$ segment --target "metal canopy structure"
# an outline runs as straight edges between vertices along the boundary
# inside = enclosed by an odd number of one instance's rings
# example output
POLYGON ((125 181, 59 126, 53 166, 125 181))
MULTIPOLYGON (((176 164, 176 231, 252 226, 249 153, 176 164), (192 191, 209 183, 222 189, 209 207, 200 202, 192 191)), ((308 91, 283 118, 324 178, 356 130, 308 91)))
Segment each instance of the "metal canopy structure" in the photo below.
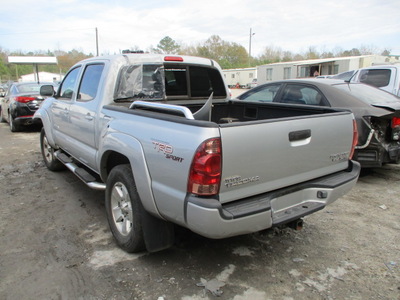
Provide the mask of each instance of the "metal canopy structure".
POLYGON ((53 64, 57 64, 57 58, 52 56, 10 56, 8 57, 8 61, 9 63, 18 64, 32 64, 33 66, 33 72, 35 75, 35 81, 39 82, 39 76, 38 65, 53 64))

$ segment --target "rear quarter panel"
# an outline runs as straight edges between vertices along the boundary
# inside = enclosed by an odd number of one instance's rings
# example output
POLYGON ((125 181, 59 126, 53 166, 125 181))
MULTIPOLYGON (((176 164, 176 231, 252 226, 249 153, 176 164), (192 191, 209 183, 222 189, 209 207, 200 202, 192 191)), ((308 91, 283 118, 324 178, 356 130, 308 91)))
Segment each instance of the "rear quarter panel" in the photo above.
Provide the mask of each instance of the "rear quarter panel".
MULTIPOLYGON (((141 183, 138 190, 143 203, 154 201, 155 208, 164 217, 177 223, 184 224, 184 203, 186 195, 189 170, 195 152, 200 144, 206 139, 219 136, 219 130, 216 124, 205 122, 213 126, 199 126, 199 121, 184 120, 180 117, 172 117, 171 120, 175 118, 176 122, 172 121, 114 111, 107 111, 106 115, 112 118, 108 125, 106 136, 112 134, 126 135, 124 139, 133 139, 139 143, 143 153, 143 160, 148 171, 148 176, 144 173, 139 161, 132 157, 131 162, 135 179, 141 183)), ((121 138, 116 138, 108 142, 107 150, 113 149, 117 151, 122 148, 130 149, 122 143, 121 138)), ((106 145, 100 144, 99 164, 106 145)), ((128 157, 132 154, 127 153, 128 157)))

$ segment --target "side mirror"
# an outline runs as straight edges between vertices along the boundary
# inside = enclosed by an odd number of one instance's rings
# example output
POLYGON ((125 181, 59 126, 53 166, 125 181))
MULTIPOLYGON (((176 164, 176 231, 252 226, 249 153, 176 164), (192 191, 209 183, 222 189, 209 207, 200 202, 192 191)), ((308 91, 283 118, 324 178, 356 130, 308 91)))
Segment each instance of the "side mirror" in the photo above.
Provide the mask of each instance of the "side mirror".
POLYGON ((51 85, 44 85, 40 87, 40 95, 43 96, 50 96, 50 97, 54 95, 55 94, 54 87, 51 85))

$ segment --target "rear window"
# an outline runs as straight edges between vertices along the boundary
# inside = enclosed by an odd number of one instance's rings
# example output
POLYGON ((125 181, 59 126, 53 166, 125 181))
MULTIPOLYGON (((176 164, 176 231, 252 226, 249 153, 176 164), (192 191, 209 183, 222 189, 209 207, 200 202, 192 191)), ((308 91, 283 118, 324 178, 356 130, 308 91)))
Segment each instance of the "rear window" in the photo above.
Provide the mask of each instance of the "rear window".
POLYGON ((374 87, 363 84, 342 84, 333 86, 337 88, 349 93, 353 96, 356 97, 362 101, 369 104, 389 103, 396 102, 400 102, 400 98, 389 93, 374 87))
POLYGON ((162 65, 145 65, 139 64, 137 65, 128 65, 121 68, 117 82, 116 89, 114 95, 114 101, 131 101, 139 99, 148 100, 155 100, 163 99, 165 94, 164 91, 164 71, 162 65))
POLYGON ((219 70, 213 68, 200 66, 191 66, 180 64, 166 64, 164 65, 131 65, 123 67, 120 72, 118 82, 115 93, 115 101, 131 101, 139 99, 149 100, 172 99, 196 99, 209 97, 212 92, 214 98, 224 98, 227 96, 225 86, 219 70))
POLYGON ((33 84, 26 84, 17 86, 18 92, 21 93, 35 92, 39 92, 40 88, 41 85, 40 85, 36 83, 31 83, 33 84))
POLYGON ((225 86, 219 71, 217 69, 195 66, 165 65, 165 79, 166 95, 172 98, 175 96, 184 96, 188 98, 200 98, 209 97, 212 92, 214 97, 226 97, 225 86))
POLYGON ((362 70, 360 71, 359 80, 360 82, 374 86, 379 88, 387 86, 389 84, 391 75, 391 70, 389 69, 371 69, 367 70, 362 70))

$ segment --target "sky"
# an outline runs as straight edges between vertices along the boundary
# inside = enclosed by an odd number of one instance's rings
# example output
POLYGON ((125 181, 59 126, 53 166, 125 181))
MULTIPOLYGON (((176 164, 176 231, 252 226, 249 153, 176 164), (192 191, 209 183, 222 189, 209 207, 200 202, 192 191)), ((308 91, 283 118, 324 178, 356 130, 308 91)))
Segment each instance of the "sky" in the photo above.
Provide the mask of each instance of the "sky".
POLYGON ((35 52, 39 50, 50 51, 60 50, 67 51, 74 49, 87 53, 96 54, 96 29, 97 27, 99 55, 119 53, 124 49, 137 48, 145 51, 156 47, 161 39, 168 36, 180 44, 188 46, 196 46, 203 43, 213 35, 218 35, 222 40, 242 45, 248 52, 251 39, 251 56, 260 56, 267 46, 295 53, 305 53, 311 46, 320 52, 352 49, 364 46, 381 51, 385 49, 391 50, 391 54, 400 55, 400 0, 333 0, 303 0, 180 0, 168 1, 146 0, 116 0, 112 1, 100 0, 59 0, 55 1, 41 0, 16 0, 12 2, 8 0, 0 0, 0 48, 9 51, 35 52), (250 40, 250 29, 253 34, 250 40))

